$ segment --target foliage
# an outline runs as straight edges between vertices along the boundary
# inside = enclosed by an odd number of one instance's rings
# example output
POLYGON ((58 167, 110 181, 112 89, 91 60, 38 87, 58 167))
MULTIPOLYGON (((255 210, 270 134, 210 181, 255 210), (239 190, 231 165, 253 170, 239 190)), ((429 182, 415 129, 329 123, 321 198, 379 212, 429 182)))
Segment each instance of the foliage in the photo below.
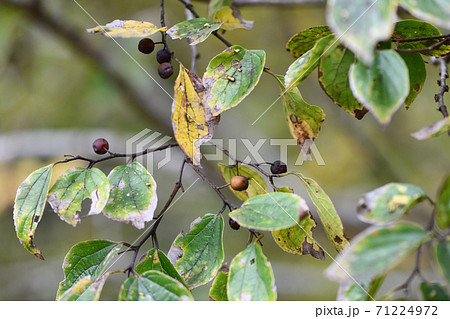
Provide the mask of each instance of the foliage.
MULTIPOLYGON (((328 26, 314 26, 291 37, 286 46, 295 59, 283 76, 273 73, 266 64, 266 51, 230 44, 217 30, 251 30, 254 22, 245 20, 230 1, 210 1, 207 17, 200 17, 190 4, 180 1, 195 17, 166 28, 164 20, 164 0, 161 5, 162 19, 160 28, 149 22, 130 20, 116 20, 108 24, 88 29, 88 33, 100 33, 108 37, 141 38, 161 33, 163 46, 180 66, 175 82, 171 122, 177 143, 132 154, 109 153, 100 160, 71 156, 32 172, 18 189, 13 214, 17 237, 28 251, 43 260, 43 255, 33 241, 47 201, 62 220, 77 227, 83 200, 90 199, 92 204, 88 216, 102 213, 106 217, 142 229, 147 222, 155 220, 137 244, 104 240, 90 240, 75 244, 67 254, 63 264, 64 276, 57 293, 57 300, 99 300, 104 283, 111 274, 128 274, 118 293, 119 300, 193 300, 191 290, 213 281, 209 294, 212 300, 277 300, 277 291, 272 267, 262 248, 263 232, 269 231, 281 250, 296 255, 309 255, 322 260, 331 255, 313 238, 317 224, 305 200, 286 187, 274 186, 274 181, 292 175, 298 177, 314 207, 321 225, 338 256, 326 272, 327 277, 340 283, 338 299, 357 300, 390 299, 398 287, 385 296, 376 295, 386 275, 412 253, 416 253, 416 263, 411 275, 403 286, 408 286, 419 271, 421 251, 433 243, 436 263, 441 267, 444 277, 449 280, 449 239, 442 234, 450 227, 450 176, 446 177, 434 202, 419 186, 403 183, 390 183, 363 195, 358 206, 358 218, 373 225, 350 240, 346 237, 341 219, 330 197, 316 181, 297 172, 272 174, 262 168, 266 163, 243 162, 218 145, 212 144, 235 163, 231 167, 219 162, 219 170, 227 185, 216 186, 202 171, 200 146, 210 141, 223 113, 238 106, 256 87, 264 72, 274 77, 282 93, 281 98, 289 130, 307 157, 311 149, 302 147, 318 137, 325 115, 323 109, 305 102, 298 87, 317 67, 321 87, 330 98, 345 111, 360 119, 369 111, 383 127, 388 125, 397 110, 403 106, 408 107, 421 91, 426 76, 423 55, 441 59, 450 52, 449 35, 442 35, 437 27, 449 28, 450 14, 447 6, 436 0, 424 4, 406 0, 398 1, 328 0, 326 10, 328 26), (183 190, 182 178, 186 164, 217 193, 224 205, 217 212, 204 214, 192 222, 189 231, 178 235, 166 255, 159 247, 156 234, 163 217, 179 190, 183 190), (137 156, 178 146, 185 154, 177 183, 165 204, 157 214, 156 182, 148 170, 135 160, 137 156), (166 35, 174 40, 188 38, 192 47, 214 35, 228 46, 210 60, 202 77, 188 69, 177 59, 178 55, 170 50, 166 35), (233 229, 247 228, 250 238, 245 247, 225 266, 223 214, 227 208, 233 229), (404 216, 423 200, 433 205, 429 226, 406 222, 404 216), (238 208, 220 191, 229 185, 232 176, 243 175, 249 179, 248 189, 232 192, 242 202, 238 208), (75 160, 85 161, 89 165, 68 170, 51 186, 52 167, 75 160), (129 156, 132 162, 114 168, 107 176, 94 166, 100 161, 129 156), (127 268, 112 270, 114 260, 130 252, 133 256, 127 268), (399 5, 424 21, 411 19, 394 22, 399 5), (150 237, 155 246, 137 263, 138 252, 150 237)), ((449 131, 448 113, 440 100, 447 89, 443 73, 439 83, 441 89, 435 98, 445 119, 413 134, 418 139, 430 138, 449 131)), ((444 300, 449 298, 441 285, 422 280, 419 286, 425 300, 444 300)))

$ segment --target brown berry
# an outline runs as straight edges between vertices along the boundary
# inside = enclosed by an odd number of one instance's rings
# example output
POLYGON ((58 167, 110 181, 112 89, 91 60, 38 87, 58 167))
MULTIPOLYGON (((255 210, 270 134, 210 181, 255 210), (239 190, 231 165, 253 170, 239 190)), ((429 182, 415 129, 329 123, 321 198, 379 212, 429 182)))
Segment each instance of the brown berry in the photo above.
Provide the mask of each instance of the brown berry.
POLYGON ((233 176, 230 181, 230 185, 232 188, 233 189, 237 191, 242 191, 247 189, 249 184, 247 177, 243 176, 233 176))
POLYGON ((241 229, 240 228, 240 226, 238 222, 231 218, 229 218, 229 225, 232 229, 237 230, 241 229))
POLYGON ((270 169, 271 169, 272 174, 282 174, 287 172, 287 165, 284 163, 278 160, 273 163, 272 164, 270 169))
POLYGON ((169 63, 167 62, 165 62, 161 64, 160 65, 158 68, 158 74, 159 74, 161 78, 166 79, 170 77, 173 74, 174 70, 173 66, 169 63))
POLYGON ((154 50, 154 41, 148 38, 145 38, 141 40, 140 41, 138 45, 138 50, 143 53, 145 54, 149 54, 153 52, 154 50))
POLYGON ((105 154, 109 149, 109 145, 106 139, 102 138, 98 138, 100 139, 96 139, 93 143, 93 149, 95 153, 100 154, 105 154))
POLYGON ((161 64, 165 62, 170 62, 172 58, 172 57, 171 53, 167 50, 166 49, 162 49, 158 51, 156 55, 157 62, 161 64))

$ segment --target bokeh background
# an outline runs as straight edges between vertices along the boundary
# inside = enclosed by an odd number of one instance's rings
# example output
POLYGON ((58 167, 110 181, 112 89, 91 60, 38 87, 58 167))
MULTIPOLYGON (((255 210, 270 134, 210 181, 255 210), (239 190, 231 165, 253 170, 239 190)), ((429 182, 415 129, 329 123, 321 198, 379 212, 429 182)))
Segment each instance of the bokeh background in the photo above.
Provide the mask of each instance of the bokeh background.
MULTIPOLYGON (((38 260, 22 248, 16 237, 12 217, 15 192, 22 181, 34 170, 69 154, 96 157, 91 148, 92 141, 101 136, 109 140, 112 151, 125 151, 125 141, 146 128, 170 135, 171 92, 176 74, 166 81, 158 77, 155 53, 147 56, 137 51, 138 39, 118 39, 117 43, 99 35, 88 35, 84 29, 110 22, 117 18, 143 20, 159 24, 159 0, 114 1, 0 0, 0 300, 54 300, 58 284, 63 279, 62 264, 66 252, 77 242, 90 239, 103 239, 133 241, 143 233, 129 225, 113 222, 101 216, 82 218, 81 224, 75 228, 65 223, 47 206, 36 234, 36 242, 47 260, 38 260)), ((298 171, 317 180, 334 202, 350 238, 367 226, 356 219, 356 206, 362 194, 392 181, 419 184, 433 199, 445 174, 449 171, 450 139, 444 136, 425 141, 416 141, 409 134, 441 119, 433 97, 437 91, 438 67, 427 63, 427 81, 422 92, 408 110, 401 108, 386 129, 382 129, 369 113, 360 121, 343 111, 327 97, 318 84, 316 71, 299 87, 306 101, 324 108, 326 118, 316 144, 326 165, 318 165, 315 160, 295 166, 299 148, 289 146, 289 170, 298 171)), ((267 54, 267 64, 274 73, 284 74, 294 59, 284 48, 291 35, 309 27, 325 24, 324 4, 287 6, 244 6, 240 8, 245 19, 256 21, 252 31, 237 30, 223 34, 229 41, 249 49, 264 49, 267 54)), ((259 152, 267 162, 279 159, 280 146, 270 145, 270 139, 290 138, 280 101, 274 104, 256 123, 251 125, 279 96, 279 87, 271 76, 263 74, 258 86, 238 107, 223 114, 214 138, 223 139, 224 147, 230 147, 229 140, 236 139, 238 157, 243 158, 249 155, 241 139, 247 139, 254 145, 260 139, 266 139, 259 152)), ((323 271, 333 260, 327 255, 324 262, 308 256, 296 256, 280 251, 268 232, 263 240, 264 252, 273 265, 279 300, 335 300, 338 285, 324 277, 323 271)), ((205 183, 197 181, 170 209, 159 228, 158 237, 161 249, 167 251, 178 232, 189 229, 189 223, 197 217, 220 209, 221 201, 205 183)), ((168 197, 176 181, 182 154, 173 150, 171 163, 155 171, 160 207, 168 197)), ((234 231, 225 226, 225 256, 227 263, 245 247, 248 236, 246 230, 234 231)), ((197 47, 200 54, 196 72, 201 76, 211 58, 226 48, 213 36, 197 47)), ((383 284, 382 291, 386 291, 405 280, 412 269, 412 258, 396 268, 383 284)), ((166 22, 169 27, 185 19, 185 9, 178 1, 166 1, 166 22)), ((191 51, 186 41, 168 41, 177 58, 189 68, 191 51)), ((102 299, 115 301, 124 275, 114 275, 105 285, 102 299)), ((431 213, 430 204, 422 203, 406 217, 425 224, 431 213)), ((440 273, 425 253, 422 263, 424 277, 430 280, 440 280, 440 273)), ((308 198, 298 180, 286 178, 275 183, 292 187, 301 197, 308 198)), ((223 183, 214 162, 202 162, 211 179, 219 185, 223 183)), ((332 257, 336 255, 319 225, 316 234, 317 241, 332 257)), ((198 177, 187 167, 183 181, 185 188, 189 187, 198 177)), ((206 300, 210 288, 206 285, 193 291, 195 298, 206 300)), ((124 164, 124 159, 98 165, 107 174, 115 165, 124 164)), ((199 15, 206 16, 206 3, 194 1, 194 5, 199 15)), ((54 179, 71 166, 67 164, 55 167, 54 179)), ((224 191, 235 203, 240 204, 229 192, 224 191)), ((205 153, 212 153, 211 147, 204 147, 205 153)), ((151 37, 160 42, 160 34, 151 37)), ((81 162, 70 165, 86 165, 81 162)))

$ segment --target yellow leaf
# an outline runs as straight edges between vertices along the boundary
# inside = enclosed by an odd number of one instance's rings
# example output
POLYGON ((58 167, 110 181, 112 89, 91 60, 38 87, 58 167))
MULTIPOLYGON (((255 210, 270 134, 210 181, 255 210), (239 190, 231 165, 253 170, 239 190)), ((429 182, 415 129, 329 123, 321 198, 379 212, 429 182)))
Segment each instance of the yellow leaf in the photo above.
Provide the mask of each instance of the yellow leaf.
POLYGON ((194 165, 199 165, 201 157, 200 146, 212 138, 214 130, 218 123, 218 117, 213 116, 210 109, 206 107, 203 102, 203 97, 205 89, 201 79, 194 73, 190 71, 180 64, 179 74, 175 82, 174 89, 174 101, 172 105, 172 124, 174 131, 175 138, 186 155, 191 158, 194 165))
POLYGON ((109 23, 104 26, 98 26, 87 30, 88 33, 97 33, 99 32, 106 36, 112 37, 129 38, 142 38, 153 34, 159 32, 167 31, 167 27, 159 28, 153 24, 148 22, 132 20, 114 20, 113 22, 109 23))
POLYGON ((218 23, 221 22, 223 23, 221 28, 225 30, 241 29, 252 30, 254 23, 253 21, 248 21, 243 19, 240 13, 237 9, 232 8, 227 6, 221 8, 215 13, 214 18, 214 22, 218 23))

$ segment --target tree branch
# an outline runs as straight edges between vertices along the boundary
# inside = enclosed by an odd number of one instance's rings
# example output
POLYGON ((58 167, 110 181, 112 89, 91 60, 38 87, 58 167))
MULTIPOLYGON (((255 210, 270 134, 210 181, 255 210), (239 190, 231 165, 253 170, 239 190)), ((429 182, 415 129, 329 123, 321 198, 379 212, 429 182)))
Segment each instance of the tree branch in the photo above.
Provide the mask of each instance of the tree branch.
POLYGON ((239 6, 264 6, 268 5, 275 6, 281 6, 300 5, 315 4, 320 5, 324 5, 326 1, 322 0, 234 0, 232 5, 239 6))
POLYGON ((444 94, 449 91, 449 87, 446 83, 447 78, 449 77, 448 70, 448 65, 450 58, 450 54, 442 57, 432 59, 432 63, 439 63, 440 69, 440 79, 437 81, 440 88, 437 94, 435 94, 435 100, 438 104, 438 109, 446 119, 449 116, 447 108, 444 102, 444 94))

